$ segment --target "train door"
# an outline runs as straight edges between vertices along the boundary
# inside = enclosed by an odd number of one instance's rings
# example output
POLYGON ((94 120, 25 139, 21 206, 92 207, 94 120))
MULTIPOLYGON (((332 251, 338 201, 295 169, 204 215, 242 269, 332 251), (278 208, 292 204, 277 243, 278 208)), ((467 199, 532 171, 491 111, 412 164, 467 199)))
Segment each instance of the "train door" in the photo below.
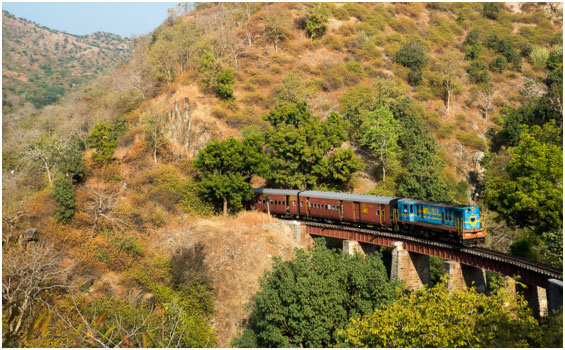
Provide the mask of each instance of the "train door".
POLYGON ((359 222, 361 218, 361 209, 360 202, 354 202, 354 214, 353 212, 354 221, 359 222))

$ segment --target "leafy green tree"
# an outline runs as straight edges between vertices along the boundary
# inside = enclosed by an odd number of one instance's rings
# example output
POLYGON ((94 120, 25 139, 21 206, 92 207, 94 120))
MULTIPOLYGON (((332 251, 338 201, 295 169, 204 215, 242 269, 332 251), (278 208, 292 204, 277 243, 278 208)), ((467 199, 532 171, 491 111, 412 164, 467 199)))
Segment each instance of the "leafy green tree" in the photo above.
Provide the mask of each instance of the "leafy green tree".
POLYGON ((223 214, 227 216, 228 205, 234 208, 242 208, 242 202, 250 199, 253 194, 249 182, 254 173, 264 171, 262 167, 267 162, 258 139, 252 139, 246 142, 241 142, 232 138, 222 141, 214 140, 199 152, 193 166, 198 170, 201 177, 199 188, 205 198, 216 204, 223 204, 223 214))
POLYGON ((468 32, 462 44, 463 47, 467 46, 471 46, 477 44, 475 43, 479 43, 479 37, 480 33, 479 30, 476 29, 472 29, 472 30, 468 32))
POLYGON ((321 179, 319 187, 323 188, 326 183, 330 189, 342 188, 344 184, 349 183, 354 173, 358 171, 363 170, 365 166, 358 157, 355 156, 354 152, 350 149, 337 149, 329 155, 329 157, 322 160, 320 167, 319 173, 324 173, 327 175, 321 179))
MULTIPOLYGON (((331 178, 329 164, 325 159, 329 158, 331 149, 339 148, 346 138, 347 125, 337 114, 333 113, 325 120, 321 122, 317 116, 312 116, 308 110, 305 101, 295 104, 289 104, 274 110, 264 116, 265 120, 270 122, 273 128, 265 133, 265 152, 269 160, 269 170, 266 177, 271 183, 288 188, 310 188, 322 185, 324 179, 331 178)), ((351 170, 358 168, 356 164, 356 157, 351 157, 349 165, 341 167, 346 173, 332 175, 334 180, 342 177, 348 180, 340 185, 345 185, 350 179, 351 170)))
POLYGON ((234 94, 235 78, 232 69, 224 69, 217 75, 216 80, 217 83, 216 88, 216 92, 218 96, 222 99, 226 100, 230 100, 234 99, 234 94))
POLYGON ((388 282, 386 270, 378 253, 365 256, 358 254, 353 256, 326 248, 324 239, 318 239, 310 251, 297 250, 295 259, 284 262, 279 258, 274 258, 273 272, 266 272, 260 283, 260 287, 253 301, 253 308, 248 328, 241 338, 235 340, 233 345, 241 347, 329 347, 337 344, 337 331, 345 326, 350 318, 370 313, 396 299, 398 291, 398 285, 388 282))
POLYGON ((525 347, 538 345, 541 333, 538 323, 532 315, 525 300, 500 285, 489 295, 478 293, 473 289, 450 292, 447 287, 446 279, 429 289, 424 288, 408 294, 370 315, 356 318, 341 333, 345 340, 339 346, 346 347, 437 347, 525 347))
POLYGON ((401 125, 399 121, 395 119, 393 114, 387 107, 379 107, 368 114, 365 118, 361 126, 362 131, 361 144, 368 147, 377 157, 382 167, 382 182, 386 181, 386 171, 394 167, 400 154, 400 148, 398 145, 398 140, 401 133, 401 125))
POLYGON ((108 121, 104 121, 95 125, 91 133, 88 137, 89 146, 96 149, 93 155, 94 159, 100 162, 104 162, 112 158, 114 152, 119 144, 118 140, 119 134, 118 130, 116 130, 115 125, 110 124, 108 121))
POLYGON ((75 182, 80 182, 85 177, 86 173, 86 167, 83 161, 82 146, 82 142, 79 138, 75 138, 62 150, 58 166, 58 170, 67 177, 72 179, 74 183, 75 182))
POLYGON ((69 222, 73 216, 77 205, 73 183, 71 179, 61 176, 59 176, 54 180, 53 185, 53 197, 57 203, 55 214, 56 221, 65 222, 69 222))
POLYGON ((420 71, 428 62, 424 46, 420 42, 416 41, 411 41, 403 45, 403 46, 395 55, 395 62, 400 64, 415 71, 420 71))
POLYGON ((449 201, 454 199, 447 183, 440 175, 440 171, 446 164, 438 157, 437 145, 434 140, 429 134, 427 128, 420 118, 412 113, 406 115, 400 119, 402 126, 403 132, 399 140, 400 145, 403 149, 403 158, 404 172, 398 177, 398 191, 397 195, 417 199, 436 201, 449 201))
POLYGON ((480 59, 482 51, 482 45, 479 43, 473 43, 475 44, 466 47, 465 54, 465 59, 471 61, 480 59))
POLYGON ((562 225, 563 203, 562 190, 563 172, 563 154, 561 146, 561 131, 555 127, 555 123, 551 122, 541 127, 535 125, 530 128, 523 126, 519 144, 508 150, 512 157, 505 169, 505 175, 492 177, 486 181, 485 203, 492 209, 503 214, 510 222, 523 227, 529 227, 539 232, 546 232, 560 229, 562 225))
POLYGON ((307 34, 309 35, 311 39, 316 39, 322 37, 326 31, 328 23, 328 11, 324 4, 317 4, 309 9, 308 14, 305 21, 305 26, 307 34))

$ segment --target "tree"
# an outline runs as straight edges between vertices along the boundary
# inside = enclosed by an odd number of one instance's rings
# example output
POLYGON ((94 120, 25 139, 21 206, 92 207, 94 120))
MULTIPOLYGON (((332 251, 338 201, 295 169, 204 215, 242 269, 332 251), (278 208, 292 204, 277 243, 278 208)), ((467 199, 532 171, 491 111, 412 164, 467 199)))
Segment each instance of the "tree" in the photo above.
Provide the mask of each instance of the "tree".
POLYGON ((395 55, 395 62, 400 64, 405 67, 409 68, 415 71, 419 71, 428 63, 428 59, 426 55, 425 50, 423 46, 420 42, 415 41, 411 41, 403 45, 403 46, 395 55))
POLYGON ((248 328, 240 339, 236 340, 233 345, 243 347, 330 347, 337 344, 337 330, 343 328, 350 318, 369 313, 394 300, 397 296, 397 284, 388 282, 386 270, 378 253, 365 256, 358 254, 353 256, 326 248, 324 239, 315 240, 314 247, 308 251, 298 249, 294 259, 284 262, 279 258, 274 258, 272 273, 267 271, 261 280, 259 289, 253 301, 253 307, 248 328))
POLYGON ((151 109, 145 118, 146 124, 145 137, 151 146, 153 152, 154 160, 154 164, 157 164, 157 154, 161 148, 165 146, 168 142, 165 133, 166 121, 163 115, 158 114, 157 112, 151 109))
POLYGON ((483 112, 483 116, 488 122, 488 114, 492 109, 491 105, 494 100, 494 97, 497 91, 497 86, 492 83, 484 83, 479 86, 478 91, 478 95, 480 102, 478 106, 483 112))
POLYGON ((64 222, 68 222, 73 217, 77 204, 73 183, 71 179, 64 177, 60 176, 56 178, 53 184, 53 197, 57 203, 55 214, 55 218, 59 221, 64 222))
POLYGON ((279 12, 268 15, 269 16, 264 19, 265 23, 265 34, 267 41, 273 44, 276 52, 278 52, 278 48, 279 44, 287 40, 290 36, 289 31, 287 26, 288 20, 284 14, 279 12))
POLYGON ((318 4, 309 8, 307 18, 306 16, 305 25, 307 34, 309 35, 311 39, 314 39, 322 37, 326 31, 328 23, 328 11, 323 4, 318 4))
POLYGON ((99 162, 104 162, 111 159, 115 150, 119 144, 118 137, 124 132, 127 127, 126 121, 122 118, 116 118, 110 122, 106 120, 95 125, 91 133, 89 134, 88 139, 89 145, 96 150, 93 155, 94 159, 99 162))
POLYGON ((86 175, 86 167, 83 161, 83 156, 82 151, 83 149, 81 140, 77 138, 73 138, 66 147, 64 147, 61 153, 59 161, 57 165, 58 171, 75 182, 80 182, 86 175))
MULTIPOLYGON (((339 148, 346 138, 346 124, 337 114, 333 113, 322 122, 317 116, 312 116, 308 110, 305 102, 294 104, 289 104, 271 111, 263 119, 269 121, 274 128, 265 133, 265 152, 269 160, 269 170, 265 177, 273 184, 288 188, 299 188, 303 189, 315 187, 323 184, 324 179, 328 178, 330 171, 325 160, 329 157, 332 150, 339 148)), ((357 167, 354 156, 348 165, 342 168, 348 172, 357 167)), ((348 183, 351 175, 340 174, 335 175, 336 179, 344 175, 348 183)))
POLYGON ((38 302, 42 301, 48 292, 57 288, 65 288, 65 279, 69 265, 63 266, 60 252, 52 244, 42 243, 34 243, 30 247, 24 248, 19 246, 3 245, 2 270, 2 295, 3 313, 6 317, 3 321, 3 333, 2 346, 15 347, 13 341, 22 336, 22 327, 32 314, 32 311, 38 302))
POLYGON ((446 278, 431 289, 423 288, 405 295, 394 303, 388 305, 370 315, 356 318, 341 333, 344 339, 340 347, 386 347, 390 348, 403 347, 433 347, 437 348, 454 347, 535 347, 542 340, 538 323, 527 306, 527 301, 498 284, 493 292, 488 295, 479 293, 473 289, 449 291, 446 278))
POLYGON ((453 197, 448 185, 440 176, 440 170, 444 166, 444 162, 437 156, 437 145, 432 137, 431 138, 425 125, 419 118, 412 114, 407 114, 400 119, 403 131, 399 139, 399 143, 403 149, 403 163, 405 170, 398 178, 398 191, 397 195, 410 198, 435 201, 450 201, 453 197))
POLYGON ((234 99, 234 94, 233 96, 235 82, 235 78, 232 69, 223 69, 216 77, 216 81, 217 83, 216 88, 216 92, 218 96, 222 99, 226 100, 230 100, 234 99))
POLYGON ((240 142, 232 137, 223 141, 214 140, 199 152, 193 166, 198 170, 201 177, 199 187, 204 197, 214 203, 222 203, 224 216, 227 216, 228 204, 234 208, 242 208, 242 202, 250 199, 253 194, 249 182, 256 171, 261 172, 261 168, 266 161, 258 139, 254 138, 247 142, 240 142))
POLYGON ((387 169, 391 169, 391 163, 395 162, 400 152, 400 148, 397 142, 401 133, 401 125, 399 121, 395 119, 391 111, 385 107, 379 107, 366 116, 361 126, 362 131, 361 144, 372 150, 376 155, 382 167, 382 181, 385 182, 387 169))
POLYGON ((49 185, 51 184, 53 179, 53 169, 59 161, 61 153, 64 145, 53 135, 45 135, 41 137, 25 151, 25 158, 41 162, 42 166, 45 170, 48 176, 49 185))
POLYGON ((456 92, 459 87, 459 79, 462 74, 461 61, 458 55, 453 53, 442 58, 441 63, 436 66, 437 72, 438 70, 440 83, 443 88, 443 97, 446 107, 447 112, 449 112, 451 99, 453 93, 456 92))
POLYGON ((365 166, 358 157, 357 158, 351 149, 337 149, 329 155, 329 157, 323 160, 318 171, 320 173, 325 173, 326 175, 321 180, 320 188, 326 183, 329 189, 341 188, 350 182, 353 174, 358 171, 363 170, 365 166))
POLYGON ((487 179, 485 189, 485 203, 492 209, 505 215, 508 221, 522 227, 529 227, 539 233, 557 230, 562 227, 563 201, 562 192, 563 170, 563 156, 560 131, 553 121, 546 124, 542 128, 536 125, 531 127, 523 126, 519 144, 508 149, 512 157, 505 169, 505 174, 487 179))

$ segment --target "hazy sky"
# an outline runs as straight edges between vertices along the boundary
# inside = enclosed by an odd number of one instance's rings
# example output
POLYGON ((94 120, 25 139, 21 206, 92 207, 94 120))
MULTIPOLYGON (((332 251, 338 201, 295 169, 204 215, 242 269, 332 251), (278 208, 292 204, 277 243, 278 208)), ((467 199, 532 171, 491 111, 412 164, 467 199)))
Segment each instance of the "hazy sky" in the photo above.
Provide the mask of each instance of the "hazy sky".
POLYGON ((18 17, 24 18, 50 28, 74 34, 81 35, 89 34, 98 31, 104 31, 128 37, 134 35, 147 34, 161 24, 168 16, 167 9, 175 7, 177 3, 173 2, 42 2, 2 2, 2 8, 18 17))

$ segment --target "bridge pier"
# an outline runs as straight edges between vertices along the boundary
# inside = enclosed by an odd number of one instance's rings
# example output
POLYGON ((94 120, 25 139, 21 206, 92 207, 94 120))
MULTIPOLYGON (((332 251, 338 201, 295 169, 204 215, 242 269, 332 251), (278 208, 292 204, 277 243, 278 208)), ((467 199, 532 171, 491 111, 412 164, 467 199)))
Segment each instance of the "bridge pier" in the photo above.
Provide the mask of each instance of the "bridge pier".
POLYGON ((563 307, 563 282, 556 279, 549 279, 548 282, 547 296, 548 308, 548 313, 551 315, 563 307))
POLYGON ((444 262, 444 272, 449 275, 448 289, 452 290, 465 289, 471 287, 475 287, 476 291, 480 293, 486 293, 486 278, 485 271, 482 269, 448 260, 444 262))
POLYGON ((363 249, 358 241, 352 240, 343 240, 343 251, 347 253, 347 254, 354 255, 356 251, 362 254, 364 253, 363 249))
POLYGON ((527 301, 533 313, 534 317, 538 318, 540 317, 544 317, 548 315, 548 305, 547 292, 544 288, 529 284, 525 284, 525 287, 518 286, 517 288, 527 301))
POLYGON ((430 285, 431 281, 430 275, 429 256, 417 253, 409 252, 403 248, 403 242, 394 242, 393 244, 394 248, 392 252, 391 281, 396 280, 403 280, 407 289, 414 290, 420 288, 425 285, 430 285))

